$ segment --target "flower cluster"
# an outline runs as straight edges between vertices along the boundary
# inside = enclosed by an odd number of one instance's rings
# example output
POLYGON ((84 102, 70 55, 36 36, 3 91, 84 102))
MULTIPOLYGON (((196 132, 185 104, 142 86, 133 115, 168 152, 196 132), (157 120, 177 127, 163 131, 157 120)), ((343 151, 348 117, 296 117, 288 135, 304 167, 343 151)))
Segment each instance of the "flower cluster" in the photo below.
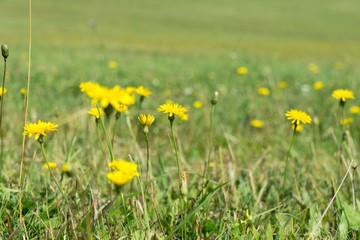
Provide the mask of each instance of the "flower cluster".
POLYGON ((121 186, 127 183, 137 176, 140 176, 140 174, 137 170, 137 164, 120 159, 119 160, 115 160, 109 163, 108 165, 113 171, 107 173, 107 177, 109 181, 117 186, 121 186))

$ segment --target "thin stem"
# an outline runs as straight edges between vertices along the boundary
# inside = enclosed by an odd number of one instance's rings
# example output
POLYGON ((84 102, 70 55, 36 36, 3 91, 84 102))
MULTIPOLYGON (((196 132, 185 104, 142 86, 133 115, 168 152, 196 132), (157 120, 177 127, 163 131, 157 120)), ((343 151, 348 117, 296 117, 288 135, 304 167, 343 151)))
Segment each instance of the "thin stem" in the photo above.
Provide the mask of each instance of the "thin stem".
POLYGON ((5 91, 5 84, 6 74, 6 70, 7 62, 5 57, 4 59, 4 63, 3 78, 1 94, 1 98, 0 113, 0 137, 1 145, 0 167, 0 179, 2 179, 2 170, 4 153, 3 136, 2 122, 3 112, 4 99, 5 91))
POLYGON ((214 113, 215 105, 212 104, 211 106, 210 121, 209 138, 209 144, 208 149, 209 151, 208 156, 205 160, 205 164, 204 166, 202 178, 203 180, 203 184, 202 191, 204 190, 206 183, 207 174, 209 163, 211 159, 211 157, 213 153, 214 148, 213 143, 213 117, 214 113))
POLYGON ((115 122, 113 127, 113 131, 111 143, 111 144, 113 148, 114 142, 114 141, 116 133, 117 124, 118 120, 120 117, 120 113, 117 112, 115 116, 115 122))
MULTIPOLYGON (((114 156, 112 147, 111 142, 109 138, 108 132, 107 131, 102 117, 100 117, 99 118, 100 122, 105 135, 106 140, 108 148, 110 155, 111 161, 115 159, 114 156)), ((98 106, 97 107, 99 113, 99 117, 100 115, 100 110, 98 106)))
POLYGON ((296 133, 296 130, 297 126, 295 122, 292 138, 291 141, 287 154, 286 160, 286 164, 284 172, 283 181, 283 192, 285 192, 286 188, 287 172, 288 172, 289 164, 289 160, 290 154, 294 141, 296 133))
POLYGON ((180 167, 180 163, 178 153, 178 148, 174 132, 173 122, 170 119, 170 123, 172 138, 173 146, 175 153, 176 161, 177 165, 178 179, 178 184, 179 190, 180 192, 181 184, 181 178, 180 167))
POLYGON ((44 144, 43 142, 40 142, 40 144, 43 156, 46 163, 52 179, 55 183, 61 194, 65 201, 67 202, 67 199, 65 195, 59 185, 50 167, 49 168, 49 163, 47 159, 45 151, 44 144))
POLYGON ((148 134, 146 133, 144 133, 146 142, 146 186, 148 183, 149 175, 150 163, 149 148, 149 143, 148 134))
MULTIPOLYGON (((25 97, 25 107, 23 123, 24 127, 26 124, 27 117, 28 111, 28 105, 30 92, 31 72, 31 67, 32 45, 32 0, 29 0, 29 31, 28 60, 28 66, 27 85, 27 89, 25 97)), ((22 213, 22 188, 23 190, 22 181, 22 176, 24 160, 25 152, 25 135, 23 135, 22 142, 21 159, 19 169, 18 191, 18 202, 19 214, 20 224, 23 220, 22 213)), ((28 238, 27 229, 26 231, 26 226, 24 223, 24 227, 26 238, 28 238)))

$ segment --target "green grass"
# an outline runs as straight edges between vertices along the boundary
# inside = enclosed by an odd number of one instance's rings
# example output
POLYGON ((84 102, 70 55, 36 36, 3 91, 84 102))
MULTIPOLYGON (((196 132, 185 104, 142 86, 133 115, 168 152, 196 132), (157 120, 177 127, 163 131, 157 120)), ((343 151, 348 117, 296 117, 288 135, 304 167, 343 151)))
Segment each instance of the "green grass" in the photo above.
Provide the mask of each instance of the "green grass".
MULTIPOLYGON (((4 137, 4 157, 0 190, 0 238, 29 238, 116 239, 120 238, 143 239, 150 234, 156 239, 174 238, 235 239, 307 239, 312 231, 315 238, 359 239, 360 216, 357 191, 355 207, 349 178, 344 182, 336 199, 317 229, 313 230, 329 203, 346 172, 346 166, 339 162, 339 150, 343 129, 339 124, 340 112, 338 101, 330 97, 333 89, 344 88, 353 90, 357 98, 346 103, 345 114, 354 118, 354 123, 346 127, 347 137, 343 144, 345 162, 357 161, 359 139, 359 115, 350 115, 349 106, 358 105, 359 73, 358 67, 360 32, 356 30, 360 18, 358 1, 308 1, 296 2, 270 1, 112 1, 33 1, 33 50, 28 122, 52 121, 60 125, 57 133, 49 133, 45 140, 45 147, 48 159, 60 165, 68 161, 75 171, 72 177, 63 176, 59 167, 53 172, 67 198, 65 202, 47 170, 43 168, 44 161, 39 144, 32 139, 26 139, 22 190, 23 222, 20 222, 18 200, 19 170, 23 124, 24 99, 20 96, 20 87, 26 87, 27 70, 28 10, 27 3, 11 0, 2 0, 0 7, 0 41, 8 43, 10 50, 3 121, 4 137), (79 84, 86 81, 98 82, 106 86, 145 86, 153 92, 144 102, 141 111, 136 106, 129 109, 130 130, 124 113, 118 121, 113 150, 115 157, 137 162, 142 176, 117 190, 106 179, 107 163, 110 159, 103 128, 98 139, 94 119, 85 112, 91 107, 89 99, 79 90, 79 84), (187 173, 188 203, 184 205, 179 195, 176 163, 171 143, 169 123, 166 115, 156 112, 156 108, 168 100, 183 104, 189 111, 189 121, 182 122, 175 118, 175 133, 178 140, 182 170, 187 173), (289 157, 290 170, 285 191, 282 186, 284 169, 292 134, 291 126, 283 114, 291 108, 302 109, 311 115, 313 122, 297 135, 289 157), (149 133, 150 157, 152 168, 152 187, 145 187, 145 168, 146 144, 136 117, 141 113, 154 113, 156 120, 149 133), (219 101, 214 110, 213 153, 210 158, 214 165, 207 174, 209 182, 204 189, 202 177, 204 164, 209 155, 211 98, 215 90, 219 92, 219 101), (251 128, 251 119, 262 119, 265 127, 260 129, 251 128), (321 70, 317 75, 308 71, 308 63, 316 63, 321 70), (238 66, 245 66, 250 70, 246 76, 240 76, 235 72, 238 66), (261 96, 256 92, 258 87, 268 87, 271 92, 269 96, 261 96), (317 92, 311 88, 315 81, 323 81, 325 86, 317 92), (107 63, 113 59, 119 63, 118 69, 109 69, 107 63), (197 99, 204 103, 203 109, 195 109, 192 105, 197 99), (91 29, 88 24, 89 19, 96 19, 96 29, 91 29), (286 81, 288 86, 284 90, 277 87, 279 81, 286 81), (336 62, 343 62, 343 68, 335 69, 336 62), (130 129, 136 133, 133 140, 130 129)), ((113 133, 114 119, 105 122, 109 135, 113 133)), ((351 172, 356 186, 359 182, 357 168, 351 172)))

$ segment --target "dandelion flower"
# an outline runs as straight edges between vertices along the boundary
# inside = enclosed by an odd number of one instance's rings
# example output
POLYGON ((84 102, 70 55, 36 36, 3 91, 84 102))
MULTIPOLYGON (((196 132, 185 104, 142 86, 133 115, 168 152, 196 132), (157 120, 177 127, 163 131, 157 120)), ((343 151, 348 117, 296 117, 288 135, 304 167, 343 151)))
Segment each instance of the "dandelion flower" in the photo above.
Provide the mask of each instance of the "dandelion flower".
POLYGON ((64 163, 61 168, 62 172, 67 173, 71 171, 72 170, 71 166, 67 163, 64 163))
POLYGON ((323 88, 324 86, 323 82, 322 81, 318 81, 313 84, 313 89, 315 90, 319 90, 323 88))
POLYGON ((315 64, 314 63, 310 63, 308 66, 308 70, 312 73, 314 74, 318 74, 320 70, 319 71, 319 67, 315 64))
POLYGON ((100 107, 98 111, 98 108, 91 108, 88 112, 89 115, 95 116, 96 119, 98 119, 101 117, 99 116, 104 116, 105 114, 104 110, 101 108, 100 107), (100 115, 99 113, 100 111, 100 115))
POLYGON ((306 124, 311 123, 312 119, 311 118, 306 112, 295 109, 291 109, 285 113, 285 115, 289 121, 290 120, 295 126, 299 126, 301 123, 306 124))
POLYGON ((112 60, 113 61, 109 61, 108 63, 108 67, 111 69, 116 69, 118 67, 118 63, 117 62, 112 60))
POLYGON ((354 106, 350 107, 350 113, 355 114, 359 114, 360 112, 360 107, 358 106, 354 106))
POLYGON ((248 73, 248 68, 243 66, 241 66, 236 69, 236 70, 239 76, 240 75, 247 75, 248 73))
POLYGON ((46 169, 55 169, 57 166, 58 165, 54 162, 49 162, 45 164, 42 166, 46 169))
POLYGON ((137 170, 137 164, 123 160, 119 159, 120 160, 115 160, 109 163, 108 166, 115 171, 109 172, 107 173, 107 177, 109 181, 118 186, 121 186, 132 180, 135 176, 140 176, 140 174, 137 170))
POLYGON ((126 111, 128 108, 126 105, 120 103, 116 105, 115 104, 114 108, 118 113, 122 113, 126 111))
POLYGON ((257 91, 259 95, 266 96, 270 94, 270 90, 269 89, 264 87, 261 87, 257 89, 257 91))
POLYGON ((348 125, 354 121, 354 119, 352 118, 344 118, 346 119, 341 119, 340 122, 341 125, 348 125))
POLYGON ((20 92, 22 96, 26 96, 27 92, 28 91, 24 88, 22 88, 21 87, 20 92))
POLYGON ((250 124, 253 128, 259 128, 259 129, 264 127, 264 125, 263 121, 262 121, 258 119, 255 119, 251 121, 250 124))
POLYGON ((8 90, 6 89, 8 88, 4 88, 0 87, 0 98, 2 95, 4 90, 4 96, 6 94, 8 90))
POLYGON ((149 114, 148 115, 140 114, 138 118, 139 121, 141 125, 145 127, 145 126, 149 126, 155 121, 155 117, 153 115, 149 114))
POLYGON ((332 96, 333 98, 341 100, 340 101, 340 103, 345 103, 346 101, 346 99, 355 99, 355 98, 352 91, 345 89, 338 89, 333 91, 332 96))
POLYGON ((30 123, 25 125, 23 135, 31 137, 33 135, 35 135, 35 140, 39 140, 38 141, 42 138, 39 137, 47 136, 47 132, 57 131, 58 125, 54 123, 50 122, 44 122, 40 120, 39 119, 37 123, 30 123))
POLYGON ((152 92, 148 89, 143 86, 139 86, 139 87, 135 89, 135 92, 138 94, 143 97, 147 97, 147 96, 151 95, 152 92))
POLYGON ((203 103, 200 101, 194 101, 193 103, 193 107, 197 109, 199 109, 203 107, 203 103))
POLYGON ((285 81, 281 81, 277 83, 278 88, 285 89, 287 87, 287 83, 285 81))
POLYGON ((179 117, 180 120, 188 120, 188 115, 186 114, 187 110, 186 108, 178 104, 174 103, 167 103, 158 107, 157 110, 159 112, 167 113, 170 119, 174 119, 175 115, 179 117))

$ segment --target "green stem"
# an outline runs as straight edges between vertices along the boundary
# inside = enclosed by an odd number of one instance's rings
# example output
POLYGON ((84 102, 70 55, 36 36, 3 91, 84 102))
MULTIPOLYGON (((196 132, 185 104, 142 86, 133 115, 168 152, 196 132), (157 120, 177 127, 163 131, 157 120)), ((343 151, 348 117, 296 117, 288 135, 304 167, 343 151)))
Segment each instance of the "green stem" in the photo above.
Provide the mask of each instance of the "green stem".
POLYGON ((177 145, 175 136, 174 131, 173 123, 170 119, 170 123, 172 138, 173 146, 175 153, 176 161, 177 165, 178 179, 178 184, 179 190, 180 192, 181 184, 181 178, 180 167, 180 163, 178 153, 178 147, 177 145))
POLYGON ((113 128, 112 141, 111 139, 112 148, 114 144, 114 141, 116 133, 117 124, 118 120, 120 117, 120 113, 117 112, 115 116, 115 122, 113 128))
POLYGON ((147 187, 149 176, 150 163, 149 148, 149 143, 148 134, 146 133, 144 133, 146 142, 146 183, 145 181, 147 187))
MULTIPOLYGON (((108 132, 107 131, 102 117, 99 117, 100 122, 105 135, 106 140, 111 160, 111 161, 115 159, 114 156, 111 142, 109 138, 108 132)), ((101 116, 99 107, 97 105, 98 113, 99 111, 99 116, 101 116)))
POLYGON ((203 171, 202 180, 203 178, 203 184, 202 191, 204 194, 204 190, 206 183, 207 174, 209 163, 211 159, 211 155, 212 155, 214 149, 213 144, 213 117, 214 113, 215 105, 212 104, 211 106, 210 121, 209 138, 209 145, 208 147, 209 151, 208 156, 205 161, 205 165, 203 171))
POLYGON ((1 94, 1 98, 0 113, 0 142, 1 146, 0 166, 0 181, 2 178, 2 171, 4 152, 3 137, 2 120, 3 114, 4 96, 6 73, 6 58, 4 58, 4 63, 3 78, 1 94))
POLYGON ((50 173, 52 179, 55 183, 61 194, 65 201, 66 202, 67 202, 68 204, 67 199, 64 193, 60 187, 50 167, 49 168, 49 163, 47 159, 45 151, 44 144, 43 142, 39 142, 41 147, 42 153, 45 161, 48 167, 48 169, 50 173))
POLYGON ((286 164, 284 172, 283 181, 283 190, 285 193, 286 188, 286 184, 287 176, 289 165, 289 159, 291 150, 294 142, 296 131, 297 126, 295 123, 294 128, 294 129, 291 141, 287 154, 286 160, 286 164))

